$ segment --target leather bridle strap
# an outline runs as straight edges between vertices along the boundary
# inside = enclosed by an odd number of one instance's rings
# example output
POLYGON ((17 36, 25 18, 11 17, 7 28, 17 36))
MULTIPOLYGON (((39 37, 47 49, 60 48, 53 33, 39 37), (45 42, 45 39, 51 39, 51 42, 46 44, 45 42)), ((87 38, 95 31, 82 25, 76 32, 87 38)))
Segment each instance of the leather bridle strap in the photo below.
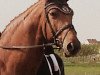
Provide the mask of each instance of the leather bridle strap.
POLYGON ((50 12, 46 13, 46 21, 47 21, 50 28, 53 35, 54 37, 56 33, 53 28, 49 19, 48 14, 50 12))
POLYGON ((58 37, 64 30, 69 29, 74 29, 74 26, 71 24, 67 25, 65 25, 61 28, 59 28, 61 29, 57 31, 55 35, 55 37, 58 37))

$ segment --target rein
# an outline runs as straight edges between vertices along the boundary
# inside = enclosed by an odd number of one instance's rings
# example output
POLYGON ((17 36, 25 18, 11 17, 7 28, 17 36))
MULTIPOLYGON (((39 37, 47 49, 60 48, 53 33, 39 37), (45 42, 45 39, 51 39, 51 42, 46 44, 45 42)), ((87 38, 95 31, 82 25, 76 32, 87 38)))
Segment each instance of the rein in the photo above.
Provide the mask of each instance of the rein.
POLYGON ((1 46, 0 44, 0 48, 7 49, 30 49, 35 48, 44 47, 42 48, 50 46, 55 45, 55 43, 49 43, 47 44, 38 45, 26 46, 1 46))

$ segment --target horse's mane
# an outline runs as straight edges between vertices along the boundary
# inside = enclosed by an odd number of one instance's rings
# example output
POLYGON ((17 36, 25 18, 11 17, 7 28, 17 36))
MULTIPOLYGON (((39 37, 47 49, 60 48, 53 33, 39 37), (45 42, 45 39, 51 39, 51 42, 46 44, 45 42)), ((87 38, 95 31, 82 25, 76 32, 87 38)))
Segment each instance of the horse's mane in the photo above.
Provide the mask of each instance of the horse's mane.
POLYGON ((2 33, 2 37, 3 36, 8 32, 9 32, 10 29, 15 27, 19 25, 21 24, 19 23, 22 23, 32 12, 37 11, 35 9, 36 7, 41 5, 42 4, 43 4, 42 0, 38 0, 40 1, 30 6, 27 10, 20 14, 12 20, 10 22, 6 27, 2 33))

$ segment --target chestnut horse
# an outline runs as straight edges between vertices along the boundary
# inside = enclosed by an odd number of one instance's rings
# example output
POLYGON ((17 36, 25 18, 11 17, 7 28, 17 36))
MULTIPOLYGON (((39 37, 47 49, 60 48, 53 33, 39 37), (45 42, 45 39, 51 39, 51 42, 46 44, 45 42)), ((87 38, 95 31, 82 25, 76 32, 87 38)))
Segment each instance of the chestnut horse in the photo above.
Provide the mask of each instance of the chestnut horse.
MULTIPOLYGON (((8 24, 6 28, 2 33, 0 41, 0 75, 35 75, 39 74, 38 72, 40 72, 39 70, 41 69, 41 65, 42 63, 42 68, 45 72, 43 61, 45 61, 44 55, 54 54, 58 61, 58 65, 60 61, 61 62, 63 61, 55 54, 54 53, 52 45, 55 45, 62 49, 66 57, 69 56, 75 55, 79 50, 80 48, 80 43, 78 39, 77 38, 77 34, 72 24, 73 10, 68 6, 67 1, 68 0, 39 0, 38 2, 33 5, 24 12, 17 17, 8 24)), ((60 66, 62 66, 61 64, 60 66)), ((50 75, 49 73, 48 75, 50 75)))

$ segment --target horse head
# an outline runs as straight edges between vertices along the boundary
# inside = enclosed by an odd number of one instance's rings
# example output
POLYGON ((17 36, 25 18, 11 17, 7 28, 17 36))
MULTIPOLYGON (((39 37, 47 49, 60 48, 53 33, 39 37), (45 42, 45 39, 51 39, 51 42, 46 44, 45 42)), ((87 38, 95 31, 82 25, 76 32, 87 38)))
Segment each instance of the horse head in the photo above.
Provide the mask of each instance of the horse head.
POLYGON ((74 14, 73 10, 71 9, 67 3, 68 0, 46 0, 45 3, 45 13, 44 11, 45 17, 46 19, 44 28, 43 31, 44 29, 43 33, 44 31, 44 36, 47 40, 47 42, 54 42, 58 47, 62 48, 66 57, 69 56, 75 55, 79 50, 80 48, 80 42, 77 37, 77 33, 72 23, 73 14, 74 14))

